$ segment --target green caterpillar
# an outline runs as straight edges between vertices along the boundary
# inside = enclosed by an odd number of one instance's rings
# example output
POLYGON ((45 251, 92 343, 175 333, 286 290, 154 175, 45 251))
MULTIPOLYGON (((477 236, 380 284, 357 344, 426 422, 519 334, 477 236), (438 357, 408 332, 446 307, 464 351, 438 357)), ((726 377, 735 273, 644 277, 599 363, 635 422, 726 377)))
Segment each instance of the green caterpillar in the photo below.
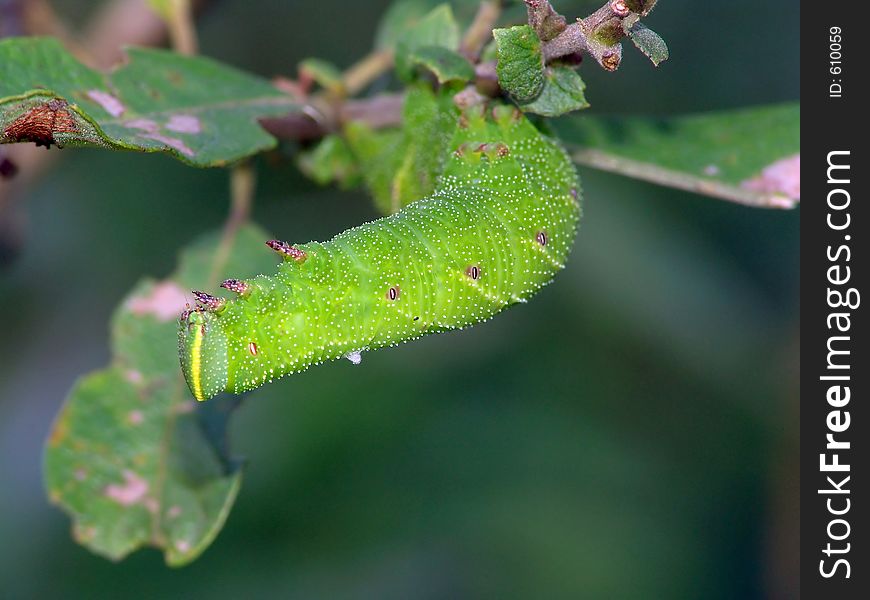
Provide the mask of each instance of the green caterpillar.
POLYGON ((193 395, 202 401, 224 391, 241 393, 324 361, 346 356, 357 362, 360 352, 412 340, 426 334, 461 328, 483 321, 509 306, 527 300, 563 267, 572 246, 579 218, 579 182, 575 169, 562 148, 542 133, 512 106, 466 107, 458 118, 440 179, 433 193, 390 216, 347 230, 325 243, 312 242, 296 246, 274 240, 267 243, 284 258, 276 275, 226 281, 221 285, 238 296, 230 301, 194 291, 199 306, 182 314, 179 331, 179 351, 183 373, 193 395))

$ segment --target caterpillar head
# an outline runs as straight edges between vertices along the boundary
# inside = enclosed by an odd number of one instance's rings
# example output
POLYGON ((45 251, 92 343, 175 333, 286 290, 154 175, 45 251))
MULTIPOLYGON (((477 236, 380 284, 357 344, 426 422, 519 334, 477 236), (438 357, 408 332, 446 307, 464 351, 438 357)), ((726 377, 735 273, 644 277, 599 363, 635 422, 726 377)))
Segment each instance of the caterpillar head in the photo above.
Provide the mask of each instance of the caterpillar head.
POLYGON ((180 320, 178 333, 179 353, 184 376, 190 390, 197 400, 205 400, 225 390, 228 384, 228 363, 227 338, 214 312, 199 309, 185 311, 180 320))

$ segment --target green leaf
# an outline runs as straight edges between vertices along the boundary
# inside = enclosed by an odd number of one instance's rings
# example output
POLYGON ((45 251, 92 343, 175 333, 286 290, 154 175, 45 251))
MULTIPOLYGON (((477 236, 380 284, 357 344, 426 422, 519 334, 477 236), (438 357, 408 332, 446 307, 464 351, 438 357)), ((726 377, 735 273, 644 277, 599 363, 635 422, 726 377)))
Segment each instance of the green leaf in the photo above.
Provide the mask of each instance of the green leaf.
POLYGON ((669 55, 668 47, 664 41, 657 33, 638 22, 629 30, 628 35, 637 48, 647 56, 655 66, 668 59, 669 55))
MULTIPOLYGON (((379 49, 395 49, 400 40, 406 37, 409 30, 413 28, 434 9, 444 4, 436 0, 394 0, 382 16, 376 33, 375 46, 379 49)), ((469 18, 479 9, 479 0, 452 0, 450 3, 451 9, 456 9, 463 18, 469 18)))
POLYGON ((427 87, 421 86, 409 89, 403 110, 403 125, 402 130, 375 131, 363 124, 352 122, 346 126, 345 134, 348 142, 358 159, 363 176, 379 210, 386 215, 395 212, 404 206, 428 195, 434 190, 437 178, 442 172, 447 151, 458 117, 458 112, 452 101, 452 95, 447 93, 437 94, 427 87))
POLYGON ((414 26, 404 30, 399 36, 396 46, 395 62, 397 74, 405 81, 413 80, 414 70, 413 63, 410 57, 417 49, 425 47, 439 47, 454 51, 458 50, 460 39, 460 31, 449 4, 442 4, 427 14, 414 26))
POLYGON ((56 40, 47 38, 11 38, 0 41, 0 133, 0 142, 9 143, 35 138, 33 126, 22 131, 21 123, 37 115, 48 129, 46 144, 95 146, 152 152, 166 152, 194 166, 221 166, 274 147, 277 141, 261 128, 257 120, 264 117, 278 117, 300 109, 292 98, 273 87, 268 81, 202 57, 186 57, 162 50, 132 48, 128 50, 129 61, 110 73, 100 73, 79 63, 56 40))
POLYGON ((386 11, 381 18, 375 38, 375 47, 381 49, 390 49, 394 50, 407 31, 415 26, 433 7, 426 0, 400 0, 392 4, 386 11))
POLYGON ((799 199, 800 105, 793 103, 661 119, 633 117, 628 118, 575 116, 554 121, 553 126, 564 142, 575 149, 573 156, 580 163, 675 187, 755 205, 787 207, 799 199))
POLYGON ((324 138, 311 150, 299 154, 298 165, 302 172, 320 185, 326 185, 333 182, 337 182, 341 188, 353 188, 361 181, 360 169, 356 157, 344 139, 340 135, 330 134, 324 138))
POLYGON ((466 82, 472 80, 475 76, 474 69, 467 59, 460 54, 446 48, 435 46, 425 46, 416 49, 410 53, 409 59, 412 64, 423 66, 435 75, 439 83, 456 82, 466 82))
MULTIPOLYGON (((74 386, 55 422, 46 446, 44 472, 49 498, 72 516, 75 540, 97 553, 117 561, 141 546, 156 546, 163 551, 168 564, 176 566, 192 561, 208 546, 222 527, 242 481, 240 463, 228 457, 224 440, 225 426, 235 400, 226 398, 215 406, 193 400, 181 376, 177 356, 178 315, 185 305, 191 288, 208 289, 215 285, 207 280, 214 269, 220 235, 210 235, 183 252, 177 272, 165 282, 141 281, 116 311, 112 324, 112 362, 108 367, 83 377, 74 386)), ((228 257, 217 276, 263 272, 274 267, 274 255, 262 242, 269 236, 254 226, 246 226, 237 233, 228 257)))
POLYGON ((520 104, 531 103, 543 90, 545 83, 544 63, 540 40, 532 28, 526 25, 502 29, 494 29, 493 34, 496 42, 498 59, 497 72, 500 85, 507 92, 520 104))
POLYGON ((300 74, 309 77, 316 83, 323 88, 334 93, 341 93, 343 89, 342 74, 340 70, 334 65, 324 60, 316 58, 310 58, 300 61, 298 69, 300 74))
POLYGON ((544 87, 539 96, 533 102, 519 106, 523 111, 549 117, 559 116, 577 110, 588 108, 589 104, 585 97, 585 84, 575 69, 567 66, 556 66, 548 68, 544 87))

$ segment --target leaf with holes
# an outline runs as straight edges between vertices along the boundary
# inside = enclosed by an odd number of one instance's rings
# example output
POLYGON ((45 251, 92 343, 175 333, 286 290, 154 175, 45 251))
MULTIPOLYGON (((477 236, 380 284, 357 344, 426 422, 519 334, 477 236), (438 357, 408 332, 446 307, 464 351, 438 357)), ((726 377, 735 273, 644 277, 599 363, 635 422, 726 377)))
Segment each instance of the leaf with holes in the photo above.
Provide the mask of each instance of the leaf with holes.
MULTIPOLYGON (((166 281, 142 281, 116 311, 112 325, 112 365, 81 378, 74 386, 54 424, 46 445, 44 474, 49 498, 72 516, 75 540, 95 552, 117 561, 144 544, 161 548, 169 565, 182 565, 196 558, 218 534, 235 499, 241 480, 241 464, 229 457, 224 438, 226 423, 235 400, 218 401, 212 408, 192 402, 178 370, 176 348, 178 316, 190 300, 189 288, 206 287, 218 253, 218 235, 212 235, 183 252, 178 271, 166 281)), ((275 257, 263 244, 266 233, 250 225, 238 232, 225 265, 214 276, 270 269, 275 257)))
POLYGON ((285 115, 300 109, 294 99, 273 87, 267 80, 202 57, 187 57, 163 50, 132 48, 128 50, 129 61, 110 73, 101 73, 79 63, 56 40, 47 38, 11 38, 0 41, 0 143, 32 141, 44 146, 96 146, 118 149, 168 153, 189 164, 202 167, 222 166, 274 147, 278 142, 257 123, 258 119, 285 115))

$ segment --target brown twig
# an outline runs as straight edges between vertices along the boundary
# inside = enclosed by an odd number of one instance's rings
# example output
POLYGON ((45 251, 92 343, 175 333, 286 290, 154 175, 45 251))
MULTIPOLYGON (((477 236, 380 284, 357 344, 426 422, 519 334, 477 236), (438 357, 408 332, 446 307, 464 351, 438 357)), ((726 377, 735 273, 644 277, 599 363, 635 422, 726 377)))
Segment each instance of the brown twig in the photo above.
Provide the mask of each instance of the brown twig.
POLYGON ((54 10, 51 4, 46 0, 17 0, 21 6, 18 12, 20 19, 18 24, 21 30, 14 33, 16 35, 38 35, 51 36, 59 39, 74 52, 83 53, 85 50, 54 10))
POLYGON ((77 56, 93 68, 106 69, 114 66, 124 59, 123 47, 127 45, 158 46, 165 44, 168 37, 167 23, 149 7, 147 2, 140 0, 115 0, 104 5, 91 21, 81 37, 86 43, 87 56, 77 56))
POLYGON ((366 88, 369 84, 391 68, 395 59, 391 50, 380 50, 371 53, 345 71, 342 81, 346 96, 354 96, 366 88))
POLYGON ((546 42, 554 38, 566 28, 567 23, 565 17, 559 14, 552 6, 548 0, 525 0, 528 16, 528 23, 536 32, 541 40, 546 42))
POLYGON ((485 46, 492 38, 492 31, 501 15, 502 9, 502 0, 482 0, 474 19, 464 35, 460 47, 460 52, 467 58, 473 62, 477 62, 481 52, 485 46))
POLYGON ((169 34, 172 46, 175 51, 184 55, 195 55, 198 51, 198 38, 193 19, 193 7, 190 0, 169 0, 167 20, 169 28, 169 34))
POLYGON ((590 54, 605 70, 614 71, 619 67, 622 57, 622 47, 620 40, 626 35, 626 31, 638 20, 639 16, 629 10, 624 0, 610 0, 590 15, 570 24, 552 6, 548 0, 525 0, 528 9, 529 23, 536 31, 542 42, 542 51, 546 62, 573 55, 590 54))
POLYGON ((255 195, 256 185, 256 172, 250 161, 243 161, 233 167, 230 171, 230 192, 231 200, 229 213, 225 222, 221 240, 213 260, 209 275, 208 281, 215 287, 230 255, 238 231, 248 220, 255 195))
POLYGON ((310 110, 306 113, 292 113, 284 117, 260 119, 260 124, 271 134, 279 139, 297 141, 308 141, 318 139, 325 135, 339 131, 344 124, 351 121, 362 121, 374 129, 401 125, 405 95, 401 93, 380 94, 371 98, 345 101, 334 105, 324 104, 317 107, 309 105, 310 110))

